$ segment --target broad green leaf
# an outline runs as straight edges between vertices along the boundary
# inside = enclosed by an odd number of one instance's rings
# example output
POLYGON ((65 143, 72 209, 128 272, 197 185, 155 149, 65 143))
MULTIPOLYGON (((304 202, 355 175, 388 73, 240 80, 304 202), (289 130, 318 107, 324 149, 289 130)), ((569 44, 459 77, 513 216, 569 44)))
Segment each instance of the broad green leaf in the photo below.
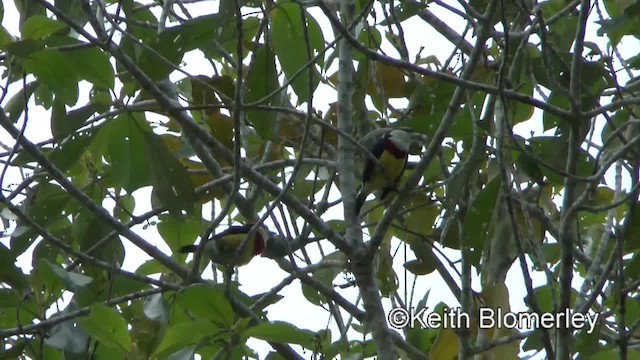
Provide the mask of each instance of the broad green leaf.
POLYGON ((107 176, 109 182, 115 186, 124 188, 127 192, 131 193, 139 188, 150 184, 151 180, 149 158, 145 150, 145 145, 144 132, 150 131, 150 127, 141 114, 137 113, 135 114, 123 114, 114 119, 109 121, 100 131, 107 140, 107 147, 105 155, 107 162, 111 164, 110 172, 107 176))
POLYGON ((12 289, 24 294, 30 291, 31 287, 29 283, 29 279, 16 264, 16 258, 11 254, 10 250, 5 247, 4 244, 0 244, 0 282, 8 284, 12 289))
MULTIPOLYGON (((329 267, 320 269, 312 274, 313 279, 330 288, 333 286, 333 281, 344 269, 340 267, 329 267)), ((327 303, 326 297, 318 292, 316 289, 306 284, 302 283, 302 292, 306 299, 312 303, 318 305, 327 303)), ((325 256, 322 260, 342 261, 346 261, 346 256, 341 251, 336 251, 325 256)))
POLYGON ((160 137, 150 132, 145 132, 144 136, 148 159, 150 160, 151 174, 151 178, 154 188, 154 192, 159 198, 161 204, 168 209, 171 214, 175 216, 182 216, 184 211, 190 215, 194 210, 195 204, 195 192, 188 173, 186 169, 170 151, 160 137))
MULTIPOLYGON (((238 37, 237 30, 237 22, 234 9, 233 15, 225 17, 225 21, 221 25, 218 30, 220 43, 222 47, 227 53, 232 54, 236 59, 238 55, 237 50, 238 37)), ((260 26, 261 20, 257 17, 254 16, 248 17, 242 19, 243 37, 242 41, 243 45, 243 56, 247 56, 248 51, 253 48, 247 45, 252 44, 252 39, 255 37, 260 26)), ((216 58, 220 57, 219 51, 216 51, 216 58)))
POLYGON ((494 208, 501 182, 499 178, 489 183, 473 200, 467 212, 463 221, 463 238, 466 244, 473 249, 475 255, 472 260, 478 261, 480 253, 487 238, 487 231, 489 228, 494 208))
MULTIPOLYGON (((640 204, 636 203, 635 206, 635 210, 632 217, 624 221, 630 221, 628 232, 628 238, 625 239, 624 244, 624 251, 633 251, 640 248, 640 204)), ((619 235, 624 235, 623 233, 619 235)))
POLYGON ((73 105, 77 102, 78 96, 78 70, 73 62, 69 60, 68 54, 54 49, 45 49, 31 54, 26 58, 22 60, 24 68, 27 72, 34 74, 39 81, 48 85, 55 94, 56 98, 66 105, 73 105))
POLYGON ((60 31, 69 27, 67 24, 58 21, 47 17, 42 15, 36 15, 29 18, 23 25, 21 33, 22 33, 22 39, 41 39, 60 31))
POLYGON ((186 245, 193 244, 203 230, 203 222, 197 217, 188 217, 184 219, 179 219, 173 216, 164 214, 159 216, 158 231, 159 233, 170 248, 175 252, 183 246, 186 245))
MULTIPOLYGON (((619 349, 607 349, 609 350, 604 350, 590 356, 589 355, 589 360, 613 360, 622 358, 619 349)), ((628 350, 624 357, 625 359, 630 360, 640 360, 640 352, 633 350, 628 350)))
POLYGON ((157 345, 164 335, 165 327, 162 323, 149 319, 150 318, 136 316, 130 321, 131 325, 131 330, 130 330, 134 351, 136 351, 142 356, 153 353, 156 345, 157 345))
POLYGON ((41 269, 48 267, 50 271, 58 277, 65 286, 65 289, 72 291, 77 291, 77 290, 86 286, 92 282, 92 278, 75 272, 71 272, 67 271, 63 268, 56 264, 54 264, 44 259, 41 263, 41 269))
POLYGON ((435 271, 436 261, 432 245, 428 238, 433 232, 433 226, 437 217, 440 213, 440 209, 436 203, 434 203, 426 193, 420 193, 410 199, 405 206, 407 213, 404 223, 404 227, 406 231, 405 241, 409 244, 417 259, 404 264, 404 267, 415 275, 423 275, 435 271))
POLYGON ((31 55, 45 49, 45 42, 41 40, 27 39, 23 40, 15 41, 6 44, 6 49, 9 54, 16 56, 20 58, 27 58, 31 55))
POLYGON ((293 325, 285 322, 281 322, 264 322, 248 329, 242 335, 246 338, 252 337, 266 341, 286 343, 299 345, 307 349, 311 350, 315 348, 315 333, 308 330, 300 329, 293 325))
MULTIPOLYGON (((324 41, 321 30, 313 29, 319 25, 313 20, 307 20, 309 39, 305 39, 301 8, 299 4, 281 1, 271 12, 271 33, 274 49, 288 81, 294 80, 291 85, 298 98, 298 104, 305 102, 309 99, 319 82, 320 77, 314 63, 307 65, 312 57, 324 47, 324 41), (310 89, 308 71, 312 71, 312 82, 310 89), (302 70, 300 74, 294 79, 295 74, 302 70), (306 48, 308 42, 310 49, 306 48)), ((304 11, 305 19, 312 19, 311 15, 304 11)))
MULTIPOLYGON (((94 246, 96 242, 111 233, 113 229, 103 220, 87 210, 82 210, 74 219, 74 225, 72 231, 72 237, 79 246, 81 251, 85 251, 94 246)), ((103 246, 93 251, 90 255, 110 264, 122 264, 124 259, 125 253, 124 246, 119 236, 115 235, 108 240, 103 246)))
POLYGON ((163 265, 156 260, 154 259, 150 259, 143 263, 136 269, 135 273, 139 275, 148 276, 154 274, 162 273, 164 269, 163 265))
POLYGON ((218 14, 211 14, 209 15, 200 16, 186 21, 179 25, 167 28, 165 32, 179 35, 178 41, 185 52, 191 51, 209 44, 212 39, 218 38, 218 30, 226 19, 225 19, 218 14))
POLYGON ((205 285, 197 285, 186 288, 177 295, 176 302, 182 306, 182 308, 190 313, 198 319, 206 320, 220 327, 231 327, 233 323, 233 310, 230 303, 226 297, 222 287, 213 287, 205 285))
POLYGON ((6 113, 8 117, 13 123, 17 122, 20 117, 24 111, 26 102, 29 100, 40 83, 36 80, 29 83, 23 89, 12 96, 9 100, 4 108, 6 113))
POLYGON ((380 22, 380 25, 385 26, 395 23, 396 19, 400 23, 417 15, 421 11, 425 10, 427 7, 427 3, 425 3, 413 0, 404 1, 395 7, 395 18, 387 18, 380 22))
POLYGON ((62 141, 60 145, 50 152, 48 156, 52 163, 61 171, 66 171, 70 169, 75 165, 77 165, 83 154, 86 152, 97 133, 93 128, 79 133, 74 133, 62 141))
POLYGON ((27 20, 32 17, 37 15, 46 16, 46 8, 40 3, 36 1, 28 0, 15 0, 14 3, 17 10, 18 10, 19 16, 17 19, 11 19, 14 21, 18 20, 18 26, 21 32, 24 25, 27 20))
MULTIPOLYGON (((547 136, 541 136, 529 139, 531 152, 544 161, 549 166, 561 171, 565 171, 568 151, 568 143, 565 138, 561 137, 547 136)), ((585 177, 592 175, 595 163, 595 159, 588 153, 584 149, 580 149, 577 164, 577 175, 585 177)), ((564 185, 564 177, 560 174, 550 169, 546 166, 541 166, 541 171, 552 184, 560 185, 564 185)), ((585 183, 579 183, 577 186, 577 193, 581 194, 585 187, 585 183)))
MULTIPOLYGON (((509 108, 509 119, 512 126, 530 119, 534 113, 534 106, 517 101, 511 101, 509 108)), ((534 88, 530 81, 524 81, 524 83, 518 88, 518 92, 533 97, 533 90, 534 88)))
MULTIPOLYGON (((50 224, 54 224, 64 218, 70 212, 68 206, 72 204, 78 204, 71 200, 70 196, 58 186, 47 182, 43 182, 27 190, 27 196, 22 206, 25 213, 32 218, 32 220, 55 234, 54 229, 50 228, 50 224)), ((17 257, 29 248, 36 237, 35 231, 18 220, 16 229, 12 234, 10 241, 10 245, 12 254, 17 257)))
POLYGON ((82 2, 78 0, 55 0, 54 3, 55 7, 60 11, 65 14, 65 16, 74 21, 77 25, 84 26, 87 22, 88 18, 88 14, 84 11, 82 2))
POLYGON ((94 337, 101 345, 121 351, 130 351, 132 347, 132 343, 128 329, 128 325, 119 313, 113 309, 100 304, 96 304, 91 307, 90 315, 80 319, 79 322, 82 328, 94 337))
MULTIPOLYGON (((86 352, 87 344, 89 336, 82 327, 76 325, 76 322, 72 321, 64 321, 52 327, 45 340, 46 344, 52 347, 72 353, 77 353, 81 354, 86 352)), ((70 305, 68 308, 61 312, 53 315, 52 319, 59 315, 62 315, 67 312, 75 309, 70 305)))
POLYGON ((168 312, 168 306, 167 302, 164 298, 161 293, 158 293, 147 297, 144 299, 143 308, 144 314, 150 319, 162 323, 167 323, 169 315, 168 312))
POLYGON ((135 202, 135 197, 129 194, 125 194, 117 197, 117 204, 114 210, 114 216, 118 218, 121 222, 125 222, 130 220, 132 215, 134 213, 136 201, 135 202))
POLYGON ((220 334, 218 327, 214 324, 207 320, 197 319, 198 320, 179 323, 169 326, 166 330, 163 337, 154 354, 154 357, 160 358, 164 358, 168 355, 180 349, 184 348, 188 345, 198 344, 202 339, 211 337, 220 334))
POLYGON ((75 50, 68 53, 70 60, 74 65, 78 75, 78 77, 101 87, 109 89, 114 89, 115 79, 114 69, 110 61, 110 56, 106 53, 96 47, 75 50))
POLYGON ((393 268, 393 259, 391 252, 390 244, 383 242, 378 249, 374 258, 374 269, 380 292, 382 297, 390 298, 399 287, 398 278, 393 268))
POLYGON ((54 138, 59 143, 69 135, 84 125, 85 121, 96 112, 95 106, 92 103, 67 112, 65 106, 59 102, 54 101, 54 105, 51 120, 51 131, 54 138))
MULTIPOLYGON (((263 45, 257 47, 255 56, 249 67, 246 83, 245 103, 254 103, 264 98, 280 87, 277 75, 273 50, 263 45)), ((273 111, 253 110, 247 110, 247 117, 258 133, 264 139, 274 139, 275 134, 273 132, 275 119, 277 114, 273 111)), ((262 105, 272 105, 277 106, 281 104, 281 94, 279 92, 262 103, 262 105)))

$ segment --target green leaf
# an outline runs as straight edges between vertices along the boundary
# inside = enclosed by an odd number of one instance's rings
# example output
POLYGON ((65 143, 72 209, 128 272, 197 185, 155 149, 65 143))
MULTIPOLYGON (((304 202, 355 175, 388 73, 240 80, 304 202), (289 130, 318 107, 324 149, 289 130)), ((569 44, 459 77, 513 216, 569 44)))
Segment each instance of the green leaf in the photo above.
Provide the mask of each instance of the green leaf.
POLYGON ((383 26, 388 26, 389 24, 393 24, 396 20, 400 23, 408 19, 413 17, 418 14, 418 12, 425 10, 427 7, 428 3, 425 3, 413 0, 405 0, 395 7, 395 18, 387 18, 379 23, 383 26))
MULTIPOLYGON (((31 217, 33 221, 53 232, 49 225, 56 223, 67 216, 70 212, 67 207, 71 204, 78 204, 73 202, 68 194, 58 186, 53 184, 44 182, 40 183, 36 186, 27 190, 27 195, 22 207, 26 214, 31 217)), ((18 219, 16 229, 12 234, 10 241, 11 252, 16 257, 28 249, 38 235, 18 219)))
POLYGON ((389 298, 395 293, 399 286, 398 282, 398 278, 393 268, 393 260, 389 243, 383 242, 378 250, 374 259, 374 269, 377 282, 380 290, 381 296, 389 298))
MULTIPOLYGON (((316 271, 312 274, 312 278, 329 288, 333 287, 333 281, 344 269, 337 267, 326 267, 328 268, 323 268, 316 271)), ((314 288, 301 282, 302 292, 306 299, 312 303, 317 305, 326 304, 327 300, 325 296, 321 294, 314 288)), ((336 251, 325 256, 322 260, 342 261, 346 261, 346 256, 341 251, 336 251)))
POLYGON ((51 131, 54 138, 59 143, 69 135, 84 125, 85 121, 96 112, 95 105, 91 103, 76 109, 67 112, 65 106, 58 101, 54 101, 54 105, 51 120, 51 131))
POLYGON ((489 228, 494 208, 501 182, 499 177, 489 183, 485 188, 480 191, 473 201, 463 220, 463 237, 466 244, 474 249, 474 255, 472 260, 476 260, 475 265, 477 265, 485 242, 487 238, 487 231, 489 228))
POLYGON ((142 114, 136 113, 134 114, 122 114, 115 119, 108 122, 100 131, 101 135, 105 136, 108 142, 105 157, 111 165, 111 170, 108 176, 109 182, 115 186, 124 188, 127 192, 131 193, 136 190, 151 183, 150 169, 149 159, 145 150, 145 146, 144 131, 151 131, 149 126, 142 114))
POLYGON ((198 344, 202 339, 210 337, 218 333, 219 329, 212 323, 206 320, 200 319, 196 319, 198 320, 179 323, 168 327, 158 347, 153 355, 154 358, 167 358, 168 355, 174 352, 184 348, 188 345, 198 344))
POLYGON ((162 273, 164 269, 164 266, 156 260, 154 259, 150 259, 145 262, 136 269, 135 273, 139 275, 148 276, 154 274, 162 273))
POLYGON ((15 41, 6 44, 6 49, 8 53, 17 57, 22 58, 28 58, 32 54, 44 50, 45 46, 45 42, 41 40, 25 39, 27 40, 23 40, 15 41))
MULTIPOLYGON (((633 217, 626 220, 626 221, 630 221, 629 226, 628 233, 628 238, 624 242, 624 251, 627 252, 635 250, 640 248, 640 205, 636 203, 635 207, 636 209, 633 213, 633 217)), ((640 260, 640 258, 637 259, 640 260)))
POLYGON ((305 68, 293 81, 291 85, 298 98, 298 104, 305 102, 309 99, 319 83, 320 77, 314 63, 308 66, 306 65, 315 54, 314 49, 317 53, 324 48, 324 39, 318 25, 305 10, 304 14, 307 19, 309 39, 305 39, 302 20, 301 5, 294 3, 281 1, 271 12, 271 33, 273 41, 273 47, 287 79, 291 81, 297 72, 305 68), (309 77, 307 71, 312 71, 312 82, 311 89, 309 89, 309 77), (307 43, 310 43, 309 56, 307 56, 307 43))
MULTIPOLYGON (((133 35, 140 39, 142 43, 135 41, 128 37, 123 37, 120 45, 124 52, 131 57, 145 74, 155 81, 160 81, 166 79, 172 72, 178 68, 185 53, 188 49, 184 43, 192 38, 184 36, 185 29, 177 27, 170 28, 159 34, 154 30, 141 26, 128 23, 131 27, 133 35)), ((133 21, 137 20, 145 23, 156 25, 158 21, 151 12, 140 4, 135 2, 127 1, 123 8, 129 16, 127 19, 133 21)), ((127 71, 119 65, 117 65, 117 71, 127 71)))
POLYGON ((144 133, 146 147, 151 169, 151 178, 154 188, 154 192, 158 197, 162 205, 167 208, 172 215, 179 217, 183 215, 182 211, 191 214, 194 210, 196 198, 195 193, 191 179, 186 169, 170 151, 160 137, 150 132, 144 133))
MULTIPOLYGON (((358 40, 368 48, 375 52, 379 49, 382 42, 382 37, 378 29, 374 27, 367 27, 362 30, 358 36, 358 40)), ((354 60, 361 62, 367 61, 367 55, 358 51, 354 53, 354 60)))
POLYGON ((18 291, 22 294, 25 294, 32 289, 27 276, 15 265, 16 259, 5 246, 6 245, 0 243, 0 282, 8 284, 13 289, 18 291))
MULTIPOLYGON (((232 15, 228 15, 224 17, 225 21, 221 25, 219 29, 219 40, 222 47, 227 53, 232 54, 237 57, 237 45, 238 41, 237 26, 237 18, 235 15, 235 7, 232 15)), ((260 26, 261 20, 257 17, 247 17, 242 20, 243 36, 242 42, 243 44, 243 49, 248 48, 247 44, 252 44, 251 40, 255 37, 260 26)), ((207 53, 213 53, 216 58, 220 58, 220 50, 208 50, 207 53)), ((247 56, 247 51, 243 50, 243 55, 247 56)))
POLYGON ((47 37, 69 27, 67 24, 58 21, 47 17, 43 15, 35 15, 26 20, 21 30, 22 39, 42 39, 47 37))
MULTIPOLYGON (((85 12, 82 7, 83 3, 78 0, 54 0, 54 4, 56 8, 60 11, 66 15, 64 16, 72 20, 77 24, 82 27, 87 23, 88 17, 88 13, 85 12)), ((111 3, 110 1, 106 3, 111 3)))
POLYGON ((51 161, 60 171, 68 171, 72 166, 77 165, 78 161, 88 148, 96 135, 96 132, 92 130, 88 130, 80 133, 75 133, 71 135, 62 142, 61 145, 54 149, 48 156, 51 161))
POLYGON ((225 19, 218 14, 212 14, 198 17, 188 20, 177 26, 169 27, 164 31, 168 34, 180 35, 173 38, 178 39, 177 46, 182 46, 183 51, 188 52, 206 45, 210 43, 214 39, 219 38, 217 29, 221 27, 225 19))
MULTIPOLYGON (((256 50, 254 58, 249 68, 246 83, 245 103, 253 103, 259 101, 280 87, 279 81, 278 81, 274 54, 272 50, 263 45, 259 45, 256 50)), ((270 140, 275 140, 276 138, 273 132, 275 119, 277 113, 273 111, 255 110, 247 110, 247 117, 258 133, 263 139, 270 140)), ((281 95, 278 93, 263 102, 262 105, 266 105, 279 106, 281 95)))
MULTIPOLYGON (((565 171, 568 151, 568 143, 565 138, 561 137, 547 136, 541 136, 539 137, 534 137, 529 140, 532 153, 536 155, 548 165, 558 170, 565 171)), ((577 175, 585 177, 591 176, 595 163, 595 159, 587 152, 581 148, 578 156, 577 175)), ((541 170, 550 182, 557 185, 564 185, 564 177, 560 174, 550 169, 546 166, 541 166, 541 170)), ((585 183, 579 183, 577 186, 577 193, 581 194, 585 187, 585 183)))
POLYGON ((252 337, 266 341, 283 343, 296 344, 310 350, 315 349, 315 333, 309 330, 300 329, 291 324, 284 322, 264 322, 248 329, 242 335, 246 338, 252 337))
POLYGON ((170 215, 159 215, 160 222, 158 224, 158 231, 169 247, 175 252, 183 246, 186 245, 193 244, 202 231, 203 229, 203 221, 198 217, 188 217, 184 219, 179 219, 170 215))
POLYGON ((144 299, 143 308, 144 314, 150 319, 164 324, 168 322, 169 316, 169 310, 167 302, 164 298, 161 293, 157 293, 144 299))
MULTIPOLYGON (((72 231, 72 236, 76 243, 78 243, 81 251, 86 251, 93 246, 95 242, 107 236, 113 229, 102 219, 87 210, 83 209, 74 220, 74 225, 72 231)), ((108 240, 106 244, 92 252, 90 255, 110 264, 122 264, 125 256, 124 246, 119 236, 115 235, 108 240)))
MULTIPOLYGON (((512 101, 508 109, 510 114, 511 126, 528 120, 533 116, 534 112, 534 108, 532 105, 517 101, 512 101)), ((533 91, 534 87, 530 81, 526 81, 518 88, 518 92, 533 97, 533 91)))
POLYGON ((122 222, 126 222, 130 220, 131 216, 134 212, 135 208, 135 197, 129 194, 125 194, 117 197, 117 205, 114 210, 114 216, 118 218, 122 222))
MULTIPOLYGON (((590 356, 589 355, 589 360, 611 360, 620 359, 621 355, 620 350, 616 348, 617 349, 610 349, 604 350, 590 356)), ((628 360, 640 360, 640 352, 634 350, 630 350, 625 354, 624 358, 628 360)))
POLYGON ((221 327, 231 327, 233 324, 233 310, 230 303, 227 299, 222 287, 215 287, 203 285, 197 285, 188 287, 177 295, 176 302, 198 319, 207 320, 221 327))
POLYGON ((45 49, 40 51, 30 54, 28 58, 23 59, 23 66, 26 71, 35 75, 37 79, 43 83, 48 85, 55 94, 56 99, 59 99, 64 105, 73 105, 77 102, 78 96, 78 81, 77 70, 72 61, 69 60, 68 54, 54 49, 45 49))
POLYGON ((56 264, 54 264, 47 260, 42 260, 40 269, 44 269, 48 268, 65 286, 65 289, 69 290, 74 292, 90 284, 94 280, 90 277, 75 272, 71 272, 67 271, 63 268, 56 264))
POLYGON ((40 83, 36 80, 29 83, 23 89, 12 96, 7 103, 4 109, 7 114, 9 119, 14 123, 16 123, 24 111, 25 107, 26 101, 28 101, 40 83))
POLYGON ((96 47, 79 49, 68 53, 70 60, 76 68, 76 71, 79 78, 85 80, 103 88, 112 89, 114 88, 115 80, 115 76, 113 67, 110 61, 110 56, 106 53, 96 47))
POLYGON ((132 344, 128 329, 128 324, 117 311, 100 304, 91 305, 91 312, 88 316, 79 320, 81 327, 95 338, 104 346, 126 352, 131 350, 132 344))
MULTIPOLYGON (((87 344, 89 337, 87 333, 80 326, 76 326, 76 322, 72 320, 70 321, 64 321, 53 326, 45 340, 45 344, 58 349, 72 353, 81 354, 86 352, 87 344)), ((59 316, 74 310, 77 310, 72 302, 64 311, 54 314, 52 318, 59 316)))

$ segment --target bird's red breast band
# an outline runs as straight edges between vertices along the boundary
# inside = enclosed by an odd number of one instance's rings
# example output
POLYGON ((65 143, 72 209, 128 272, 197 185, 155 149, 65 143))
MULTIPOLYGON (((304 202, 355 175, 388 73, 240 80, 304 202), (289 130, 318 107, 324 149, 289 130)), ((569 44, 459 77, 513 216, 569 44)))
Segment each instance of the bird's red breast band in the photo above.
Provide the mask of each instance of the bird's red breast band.
POLYGON ((407 157, 407 153, 397 148, 393 142, 389 139, 388 138, 385 142, 385 150, 386 150, 397 158, 403 158, 407 157))
POLYGON ((256 232, 254 255, 260 255, 263 251, 265 247, 265 240, 260 232, 256 232))

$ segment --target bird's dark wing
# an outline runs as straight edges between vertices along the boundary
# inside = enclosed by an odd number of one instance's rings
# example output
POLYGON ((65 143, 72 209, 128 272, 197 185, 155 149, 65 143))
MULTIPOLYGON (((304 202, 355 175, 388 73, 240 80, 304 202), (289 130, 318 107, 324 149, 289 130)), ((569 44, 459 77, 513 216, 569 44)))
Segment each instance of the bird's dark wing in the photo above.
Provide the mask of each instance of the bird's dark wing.
MULTIPOLYGON (((363 171, 362 178, 363 183, 369 181, 371 177, 376 166, 375 162, 367 156, 364 169, 363 171)), ((371 152, 377 160, 381 155, 384 151, 385 147, 385 143, 387 136, 377 142, 375 146, 371 150, 371 152)))
POLYGON ((182 247, 181 247, 179 251, 184 254, 187 253, 195 253, 197 248, 197 245, 193 245, 193 244, 191 245, 186 245, 182 247))
POLYGON ((253 225, 254 224, 247 224, 243 225, 235 225, 231 226, 225 230, 213 236, 212 240, 216 240, 230 234, 238 234, 242 233, 246 234, 250 230, 253 225))

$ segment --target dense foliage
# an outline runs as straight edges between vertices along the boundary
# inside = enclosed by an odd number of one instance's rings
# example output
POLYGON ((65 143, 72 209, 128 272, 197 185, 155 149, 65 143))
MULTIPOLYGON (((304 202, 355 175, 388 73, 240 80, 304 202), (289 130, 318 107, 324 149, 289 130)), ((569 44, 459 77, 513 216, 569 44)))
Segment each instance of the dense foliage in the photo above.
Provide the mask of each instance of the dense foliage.
POLYGON ((0 32, 0 124, 3 130, 0 212, 7 239, 0 242, 0 358, 165 359, 258 357, 255 339, 262 340, 270 359, 321 358, 516 359, 526 352, 544 358, 614 359, 638 358, 640 255, 638 90, 640 3, 629 0, 312 1, 190 0, 149 1, 15 0, 17 11, 4 2, 0 32), (360 218, 353 210, 367 149, 387 128, 409 127, 418 140, 396 193, 383 203, 371 195, 360 218), (201 274, 208 261, 180 254, 177 249, 210 237, 229 224, 264 222, 273 233, 261 259, 238 270, 239 278, 222 268, 201 274), (525 305, 531 313, 580 313, 598 317, 593 332, 565 325, 525 330, 494 326, 478 330, 478 308, 509 310, 516 300, 509 293, 520 286, 526 289, 525 305), (386 316, 391 306, 419 309, 446 293, 453 293, 459 303, 442 301, 435 311, 458 306, 471 316, 471 329, 411 326, 395 331, 386 316), (271 309, 295 296, 296 302, 324 309, 331 319, 279 319, 271 309), (239 285, 248 278, 268 284, 269 292, 256 292, 239 285), (450 288, 425 290, 435 276, 450 288), (260 270, 265 262, 282 269, 275 273, 260 270), (509 271, 519 273, 518 281, 507 281, 509 271))

